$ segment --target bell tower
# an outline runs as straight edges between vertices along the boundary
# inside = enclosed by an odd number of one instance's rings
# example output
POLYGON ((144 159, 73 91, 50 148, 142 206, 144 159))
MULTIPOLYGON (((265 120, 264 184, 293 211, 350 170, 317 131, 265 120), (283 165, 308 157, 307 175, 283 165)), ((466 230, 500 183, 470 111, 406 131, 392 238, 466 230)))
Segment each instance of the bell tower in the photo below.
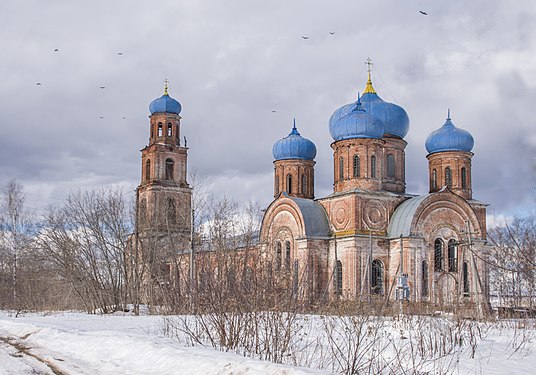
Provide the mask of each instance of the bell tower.
POLYGON ((137 229, 142 242, 151 243, 151 247, 158 251, 163 258, 191 249, 192 209, 191 204, 192 190, 187 181, 187 150, 186 137, 182 145, 180 136, 181 106, 179 102, 169 96, 166 82, 163 95, 152 102, 149 107, 151 114, 149 118, 149 144, 141 150, 141 182, 137 189, 137 229))

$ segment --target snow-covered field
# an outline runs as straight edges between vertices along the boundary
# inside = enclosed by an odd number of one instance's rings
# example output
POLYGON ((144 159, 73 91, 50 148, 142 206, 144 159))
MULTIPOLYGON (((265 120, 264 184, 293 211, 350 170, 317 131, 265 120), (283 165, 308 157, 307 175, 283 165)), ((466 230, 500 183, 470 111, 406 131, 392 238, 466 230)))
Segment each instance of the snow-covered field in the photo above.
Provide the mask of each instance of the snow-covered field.
MULTIPOLYGON (((200 346, 188 346, 185 339, 172 339, 162 334, 166 331, 163 318, 159 316, 103 315, 90 315, 82 313, 22 314, 17 317, 7 312, 0 312, 0 374, 234 374, 326 374, 338 371, 337 364, 326 359, 334 358, 326 343, 324 351, 311 351, 313 341, 318 344, 315 348, 321 347, 324 339, 322 327, 335 327, 326 323, 325 317, 310 315, 301 318, 300 342, 304 343, 302 356, 309 351, 317 357, 324 355, 321 369, 313 369, 276 364, 200 346)), ((471 323, 471 328, 478 331, 479 338, 472 342, 471 336, 462 332, 458 348, 445 355, 440 354, 432 361, 421 361, 415 356, 409 356, 407 349, 420 347, 419 338, 434 338, 429 347, 444 347, 453 337, 445 337, 456 330, 439 330, 440 334, 434 336, 423 327, 452 324, 445 318, 425 318, 433 321, 408 319, 404 323, 386 318, 378 326, 367 321, 365 336, 371 336, 371 328, 387 332, 378 335, 380 346, 386 350, 384 359, 392 357, 391 366, 383 368, 385 373, 410 373, 429 374, 444 373, 467 374, 521 374, 536 373, 536 331, 533 323, 505 322, 498 324, 485 324, 471 323), (421 363, 417 366, 409 366, 411 361, 421 363)), ((344 333, 345 327, 335 341, 345 347, 344 340, 351 340, 359 335, 352 332, 344 333)), ((369 341, 370 346, 360 345, 371 354, 376 350, 375 341, 369 341)), ((307 362, 319 363, 312 358, 307 362)))

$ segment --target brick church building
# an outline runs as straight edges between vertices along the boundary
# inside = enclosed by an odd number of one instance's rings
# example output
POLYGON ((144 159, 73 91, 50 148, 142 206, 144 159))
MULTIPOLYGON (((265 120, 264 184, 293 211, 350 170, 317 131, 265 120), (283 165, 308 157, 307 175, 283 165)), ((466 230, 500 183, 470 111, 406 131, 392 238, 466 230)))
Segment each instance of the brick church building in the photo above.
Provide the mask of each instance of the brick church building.
MULTIPOLYGON (((329 120, 329 130, 333 140, 333 194, 316 199, 314 192, 316 146, 298 132, 295 123, 289 135, 277 141, 272 150, 274 161, 274 199, 265 211, 258 242, 253 249, 257 257, 270 261, 275 276, 288 274, 308 299, 327 300, 338 298, 347 300, 398 299, 444 305, 467 303, 485 304, 488 300, 488 275, 484 259, 486 255, 486 205, 473 199, 471 162, 474 140, 470 133, 455 126, 449 114, 444 124, 428 136, 425 146, 428 152, 429 194, 419 195, 406 193, 405 168, 405 137, 409 130, 409 117, 402 107, 383 100, 373 88, 370 69, 365 89, 358 100, 337 109, 329 120)), ((147 240, 151 236, 172 238, 173 246, 185 254, 191 249, 191 189, 186 180, 187 146, 180 139, 180 103, 168 95, 167 88, 164 95, 151 103, 149 145, 142 150, 142 179, 138 192, 138 232, 147 240), (148 218, 159 223, 150 236, 143 223, 148 223, 148 218)))

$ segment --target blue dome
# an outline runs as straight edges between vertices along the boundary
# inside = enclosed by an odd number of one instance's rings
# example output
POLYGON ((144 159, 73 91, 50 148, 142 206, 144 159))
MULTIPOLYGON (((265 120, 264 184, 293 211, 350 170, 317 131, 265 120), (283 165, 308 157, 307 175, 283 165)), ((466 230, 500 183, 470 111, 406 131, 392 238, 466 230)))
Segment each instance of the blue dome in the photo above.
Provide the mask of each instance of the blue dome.
POLYGON ((404 138, 407 134, 409 130, 409 119, 407 114, 403 108, 395 104, 387 102, 381 99, 377 93, 373 92, 365 92, 361 99, 363 106, 368 113, 383 122, 385 126, 384 135, 389 135, 404 138))
MULTIPOLYGON (((374 89, 369 74, 369 78, 363 95, 360 100, 363 108, 368 114, 381 122, 384 128, 383 133, 379 138, 387 135, 403 138, 406 136, 409 130, 409 119, 407 114, 403 108, 395 104, 387 102, 381 99, 374 89)), ((332 128, 337 126, 331 122, 336 121, 351 112, 356 107, 357 101, 346 105, 336 110, 333 114, 330 120, 330 133, 332 128)))
POLYGON ((167 91, 167 86, 164 93, 161 97, 154 100, 150 103, 149 108, 151 114, 158 113, 170 113, 179 114, 182 108, 180 103, 176 100, 170 97, 167 91))
POLYGON ((294 126, 290 134, 286 137, 277 141, 273 146, 272 150, 273 156, 275 160, 299 159, 306 160, 313 160, 316 155, 316 148, 313 142, 301 136, 297 130, 294 122, 294 126))
POLYGON ((474 140, 472 136, 468 131, 455 127, 450 118, 450 112, 446 121, 442 127, 432 132, 427 138, 425 144, 426 149, 430 154, 433 153, 445 151, 459 151, 470 152, 474 145, 474 140))
POLYGON ((353 103, 340 108, 334 112, 329 121, 329 130, 332 137, 335 141, 358 138, 371 138, 382 139, 384 132, 384 125, 382 121, 372 116, 366 111, 363 108, 359 98, 357 103, 353 103))

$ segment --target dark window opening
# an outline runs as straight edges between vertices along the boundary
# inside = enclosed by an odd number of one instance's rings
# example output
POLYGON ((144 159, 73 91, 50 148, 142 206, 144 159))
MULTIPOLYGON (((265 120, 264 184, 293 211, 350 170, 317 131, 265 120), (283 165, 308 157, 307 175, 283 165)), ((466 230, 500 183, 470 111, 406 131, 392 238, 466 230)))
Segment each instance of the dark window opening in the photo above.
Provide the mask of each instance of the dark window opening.
POLYGON ((435 240, 434 245, 434 271, 439 272, 443 270, 442 262, 443 260, 443 244, 442 240, 438 238, 438 239, 435 240))
POLYGON ((304 196, 306 193, 307 189, 306 180, 306 176, 304 175, 302 175, 301 182, 301 192, 304 196))
POLYGON ((342 181, 344 178, 344 161, 343 157, 340 157, 339 160, 339 179, 342 181))
POLYGON ((371 284, 371 288, 372 294, 380 295, 384 294, 383 282, 384 278, 384 272, 383 263, 379 260, 375 259, 377 260, 373 260, 372 265, 371 284))
POLYGON ((288 194, 292 194, 292 175, 288 174, 287 177, 286 186, 286 190, 288 194))
POLYGON ((172 124, 170 123, 168 123, 167 128, 167 136, 170 137, 172 136, 172 124))
POLYGON ((447 187, 452 188, 452 171, 450 167, 446 167, 445 172, 445 182, 447 187))
POLYGON ((370 177, 372 178, 376 178, 376 158, 373 154, 373 156, 371 156, 371 161, 370 159, 371 166, 371 170, 370 177))
POLYGON ((468 264, 467 262, 463 262, 462 270, 463 288, 463 294, 467 296, 468 294, 469 296, 470 287, 469 287, 468 268, 468 264))
POLYGON ((353 160, 353 177, 357 178, 358 177, 360 176, 360 160, 358 155, 354 155, 353 160))
POLYGON ((162 135, 163 127, 162 123, 158 123, 158 137, 161 137, 162 135))
POLYGON ((467 168, 463 167, 461 169, 461 185, 462 189, 466 189, 467 187, 467 178, 466 169, 467 168))
POLYGON ((436 169, 433 169, 432 172, 431 183, 432 189, 430 190, 434 191, 437 191, 437 173, 436 169))
POLYGON ((279 194, 279 176, 276 176, 275 179, 274 187, 275 195, 279 194))
POLYGON ((451 272, 457 272, 457 265, 456 246, 456 242, 454 239, 450 239, 448 243, 448 271, 451 272))

